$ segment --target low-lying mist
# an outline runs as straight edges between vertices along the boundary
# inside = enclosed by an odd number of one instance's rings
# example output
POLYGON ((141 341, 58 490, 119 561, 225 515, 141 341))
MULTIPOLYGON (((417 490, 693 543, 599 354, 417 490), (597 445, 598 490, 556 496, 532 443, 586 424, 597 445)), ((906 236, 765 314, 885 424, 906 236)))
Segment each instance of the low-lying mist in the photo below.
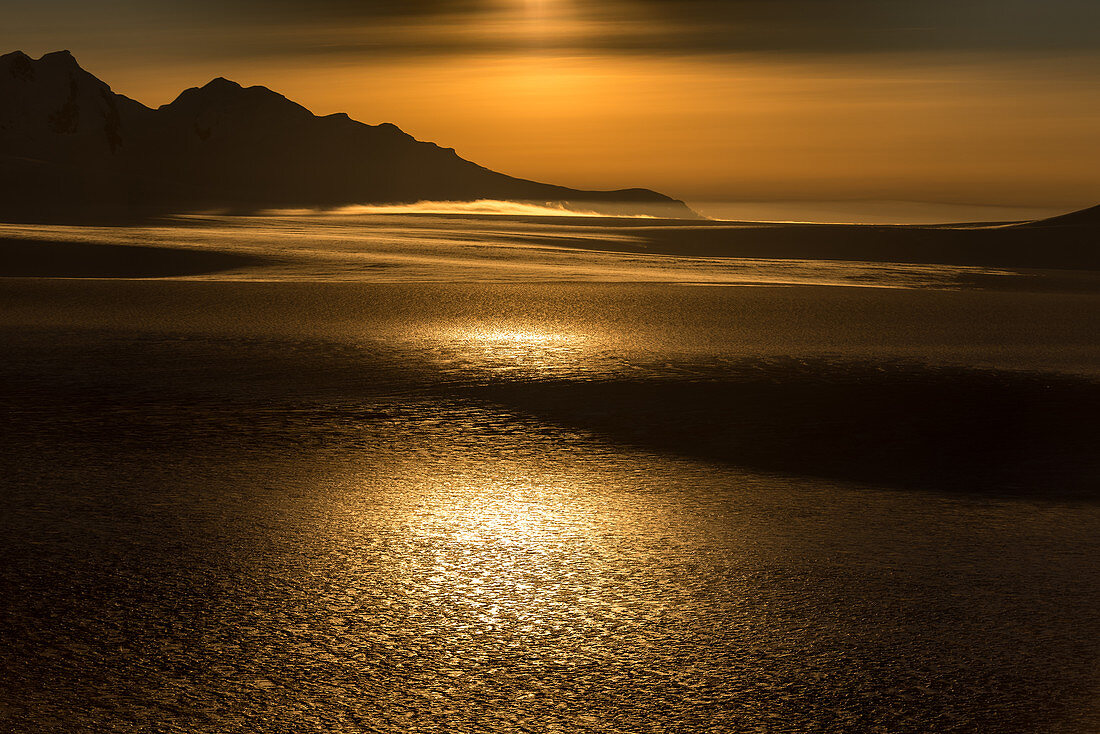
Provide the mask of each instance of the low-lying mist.
MULTIPOLYGON (((551 202, 541 203, 483 199, 472 201, 423 201, 407 204, 352 205, 318 211, 301 209, 287 210, 271 210, 265 213, 275 215, 310 214, 350 215, 387 214, 447 214, 521 216, 607 217, 607 214, 588 210, 568 208, 563 203, 551 202)), ((650 215, 621 215, 622 218, 652 219, 650 215)))

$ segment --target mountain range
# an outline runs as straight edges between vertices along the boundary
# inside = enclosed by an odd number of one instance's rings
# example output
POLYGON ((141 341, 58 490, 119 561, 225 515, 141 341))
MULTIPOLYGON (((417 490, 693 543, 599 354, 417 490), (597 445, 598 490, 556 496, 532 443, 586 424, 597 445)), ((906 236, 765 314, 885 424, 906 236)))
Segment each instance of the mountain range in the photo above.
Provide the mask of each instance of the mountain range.
POLYGON ((698 216, 682 202, 646 189, 585 191, 526 180, 495 172, 459 157, 454 150, 416 140, 393 124, 367 125, 340 114, 321 116, 263 86, 244 87, 223 77, 181 93, 172 103, 153 109, 118 93, 81 67, 68 51, 49 53, 36 60, 19 51, 0 56, 0 219, 97 218, 213 210, 243 212, 275 208, 323 208, 354 204, 493 199, 536 203, 601 213, 686 218, 698 216))

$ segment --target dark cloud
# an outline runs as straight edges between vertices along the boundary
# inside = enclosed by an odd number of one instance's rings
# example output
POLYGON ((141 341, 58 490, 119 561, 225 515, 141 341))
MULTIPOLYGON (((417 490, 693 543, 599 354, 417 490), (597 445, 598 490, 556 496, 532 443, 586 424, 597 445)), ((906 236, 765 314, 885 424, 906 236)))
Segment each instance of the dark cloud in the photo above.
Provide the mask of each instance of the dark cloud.
MULTIPOLYGON (((544 49, 571 52, 600 51, 659 54, 720 54, 743 53, 818 54, 900 52, 1100 52, 1100 0, 542 0, 581 21, 576 34, 556 34, 540 42, 544 49)), ((230 55, 360 54, 381 55, 434 55, 507 51, 532 45, 530 37, 477 31, 502 10, 522 11, 525 0, 160 0, 105 0, 95 4, 74 0, 7 0, 14 5, 14 25, 88 34, 114 23, 138 43, 139 36, 164 38, 168 46, 202 43, 204 37, 230 55)))
MULTIPOLYGON (((1100 0, 557 0, 560 6, 598 25, 596 33, 556 37, 549 45, 566 50, 610 50, 682 54, 709 53, 772 52, 802 54, 935 51, 1011 52, 1100 50, 1100 0)), ((437 32, 440 23, 475 25, 481 19, 509 4, 506 0, 258 0, 202 0, 243 22, 287 22, 325 24, 333 22, 397 22, 418 25, 424 30, 420 37, 405 35, 374 39, 359 45, 374 53, 451 53, 464 50, 490 52, 522 45, 523 40, 469 34, 461 38, 437 32)), ((312 46, 314 51, 339 51, 335 46, 312 46)))
MULTIPOLYGON (((631 0, 612 6, 623 12, 630 6, 664 23, 665 33, 644 39, 656 49, 723 52, 770 51, 801 53, 946 50, 955 51, 1100 50, 1100 3, 1095 0, 631 0)), ((643 39, 635 38, 617 41, 636 44, 643 39)))
POLYGON ((197 6, 204 6, 214 11, 230 13, 250 20, 279 19, 314 20, 344 20, 408 18, 429 18, 433 16, 481 12, 493 5, 486 0, 245 0, 200 0, 191 4, 197 6))

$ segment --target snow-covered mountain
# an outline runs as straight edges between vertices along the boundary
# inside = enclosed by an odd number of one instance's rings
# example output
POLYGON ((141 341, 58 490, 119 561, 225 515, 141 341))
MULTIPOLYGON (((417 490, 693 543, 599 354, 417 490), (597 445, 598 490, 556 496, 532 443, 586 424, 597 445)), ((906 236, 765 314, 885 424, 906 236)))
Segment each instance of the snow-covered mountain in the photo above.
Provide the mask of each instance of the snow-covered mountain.
POLYGON ((130 213, 179 212, 209 209, 251 210, 278 207, 322 207, 348 204, 490 199, 548 203, 611 214, 646 214, 665 217, 696 217, 684 203, 649 190, 583 191, 510 177, 460 158, 454 150, 416 140, 392 124, 366 125, 341 114, 321 117, 265 87, 243 87, 222 77, 183 92, 175 101, 154 110, 111 90, 109 86, 81 68, 68 51, 46 54, 37 61, 18 51, 0 57, 0 214, 7 218, 67 216, 93 217, 130 213))

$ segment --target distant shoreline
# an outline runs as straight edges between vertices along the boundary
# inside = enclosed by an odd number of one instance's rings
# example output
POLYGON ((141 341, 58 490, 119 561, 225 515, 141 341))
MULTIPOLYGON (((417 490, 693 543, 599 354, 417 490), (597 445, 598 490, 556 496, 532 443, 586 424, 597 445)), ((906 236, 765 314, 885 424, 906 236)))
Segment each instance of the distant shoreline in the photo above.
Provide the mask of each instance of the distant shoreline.
MULTIPOLYGON (((1100 253, 1095 226, 1038 222, 1021 225, 855 225, 693 222, 683 220, 474 214, 392 214, 346 215, 319 213, 284 216, 267 217, 196 216, 162 220, 153 228, 11 225, 0 235, 0 277, 59 278, 159 278, 192 277, 274 267, 285 276, 284 264, 297 263, 314 279, 334 272, 351 274, 411 262, 434 273, 433 262, 446 269, 455 257, 463 259, 467 273, 497 272, 493 269, 514 259, 514 246, 533 248, 532 253, 583 251, 615 254, 607 266, 618 281, 636 263, 622 256, 656 256, 645 260, 645 267, 661 270, 665 258, 686 258, 681 280, 711 260, 717 269, 736 267, 740 259, 783 269, 801 263, 867 263, 879 268, 969 268, 989 272, 960 273, 944 285, 995 289, 1100 292, 1100 253), (336 247, 332 259, 316 254, 325 245, 312 243, 311 226, 321 235, 336 221, 346 226, 356 245, 336 247), (240 236, 209 238, 196 248, 189 231, 225 226, 240 236), (422 250, 421 238, 434 243, 443 231, 454 231, 445 251, 422 250), (288 241, 280 228, 289 223, 302 234, 288 241), (401 245, 395 250, 386 233, 400 232, 401 245), (246 238, 253 241, 248 247, 238 247, 246 238)), ((549 277, 558 263, 568 275, 572 255, 547 255, 532 267, 532 279, 549 277)))

